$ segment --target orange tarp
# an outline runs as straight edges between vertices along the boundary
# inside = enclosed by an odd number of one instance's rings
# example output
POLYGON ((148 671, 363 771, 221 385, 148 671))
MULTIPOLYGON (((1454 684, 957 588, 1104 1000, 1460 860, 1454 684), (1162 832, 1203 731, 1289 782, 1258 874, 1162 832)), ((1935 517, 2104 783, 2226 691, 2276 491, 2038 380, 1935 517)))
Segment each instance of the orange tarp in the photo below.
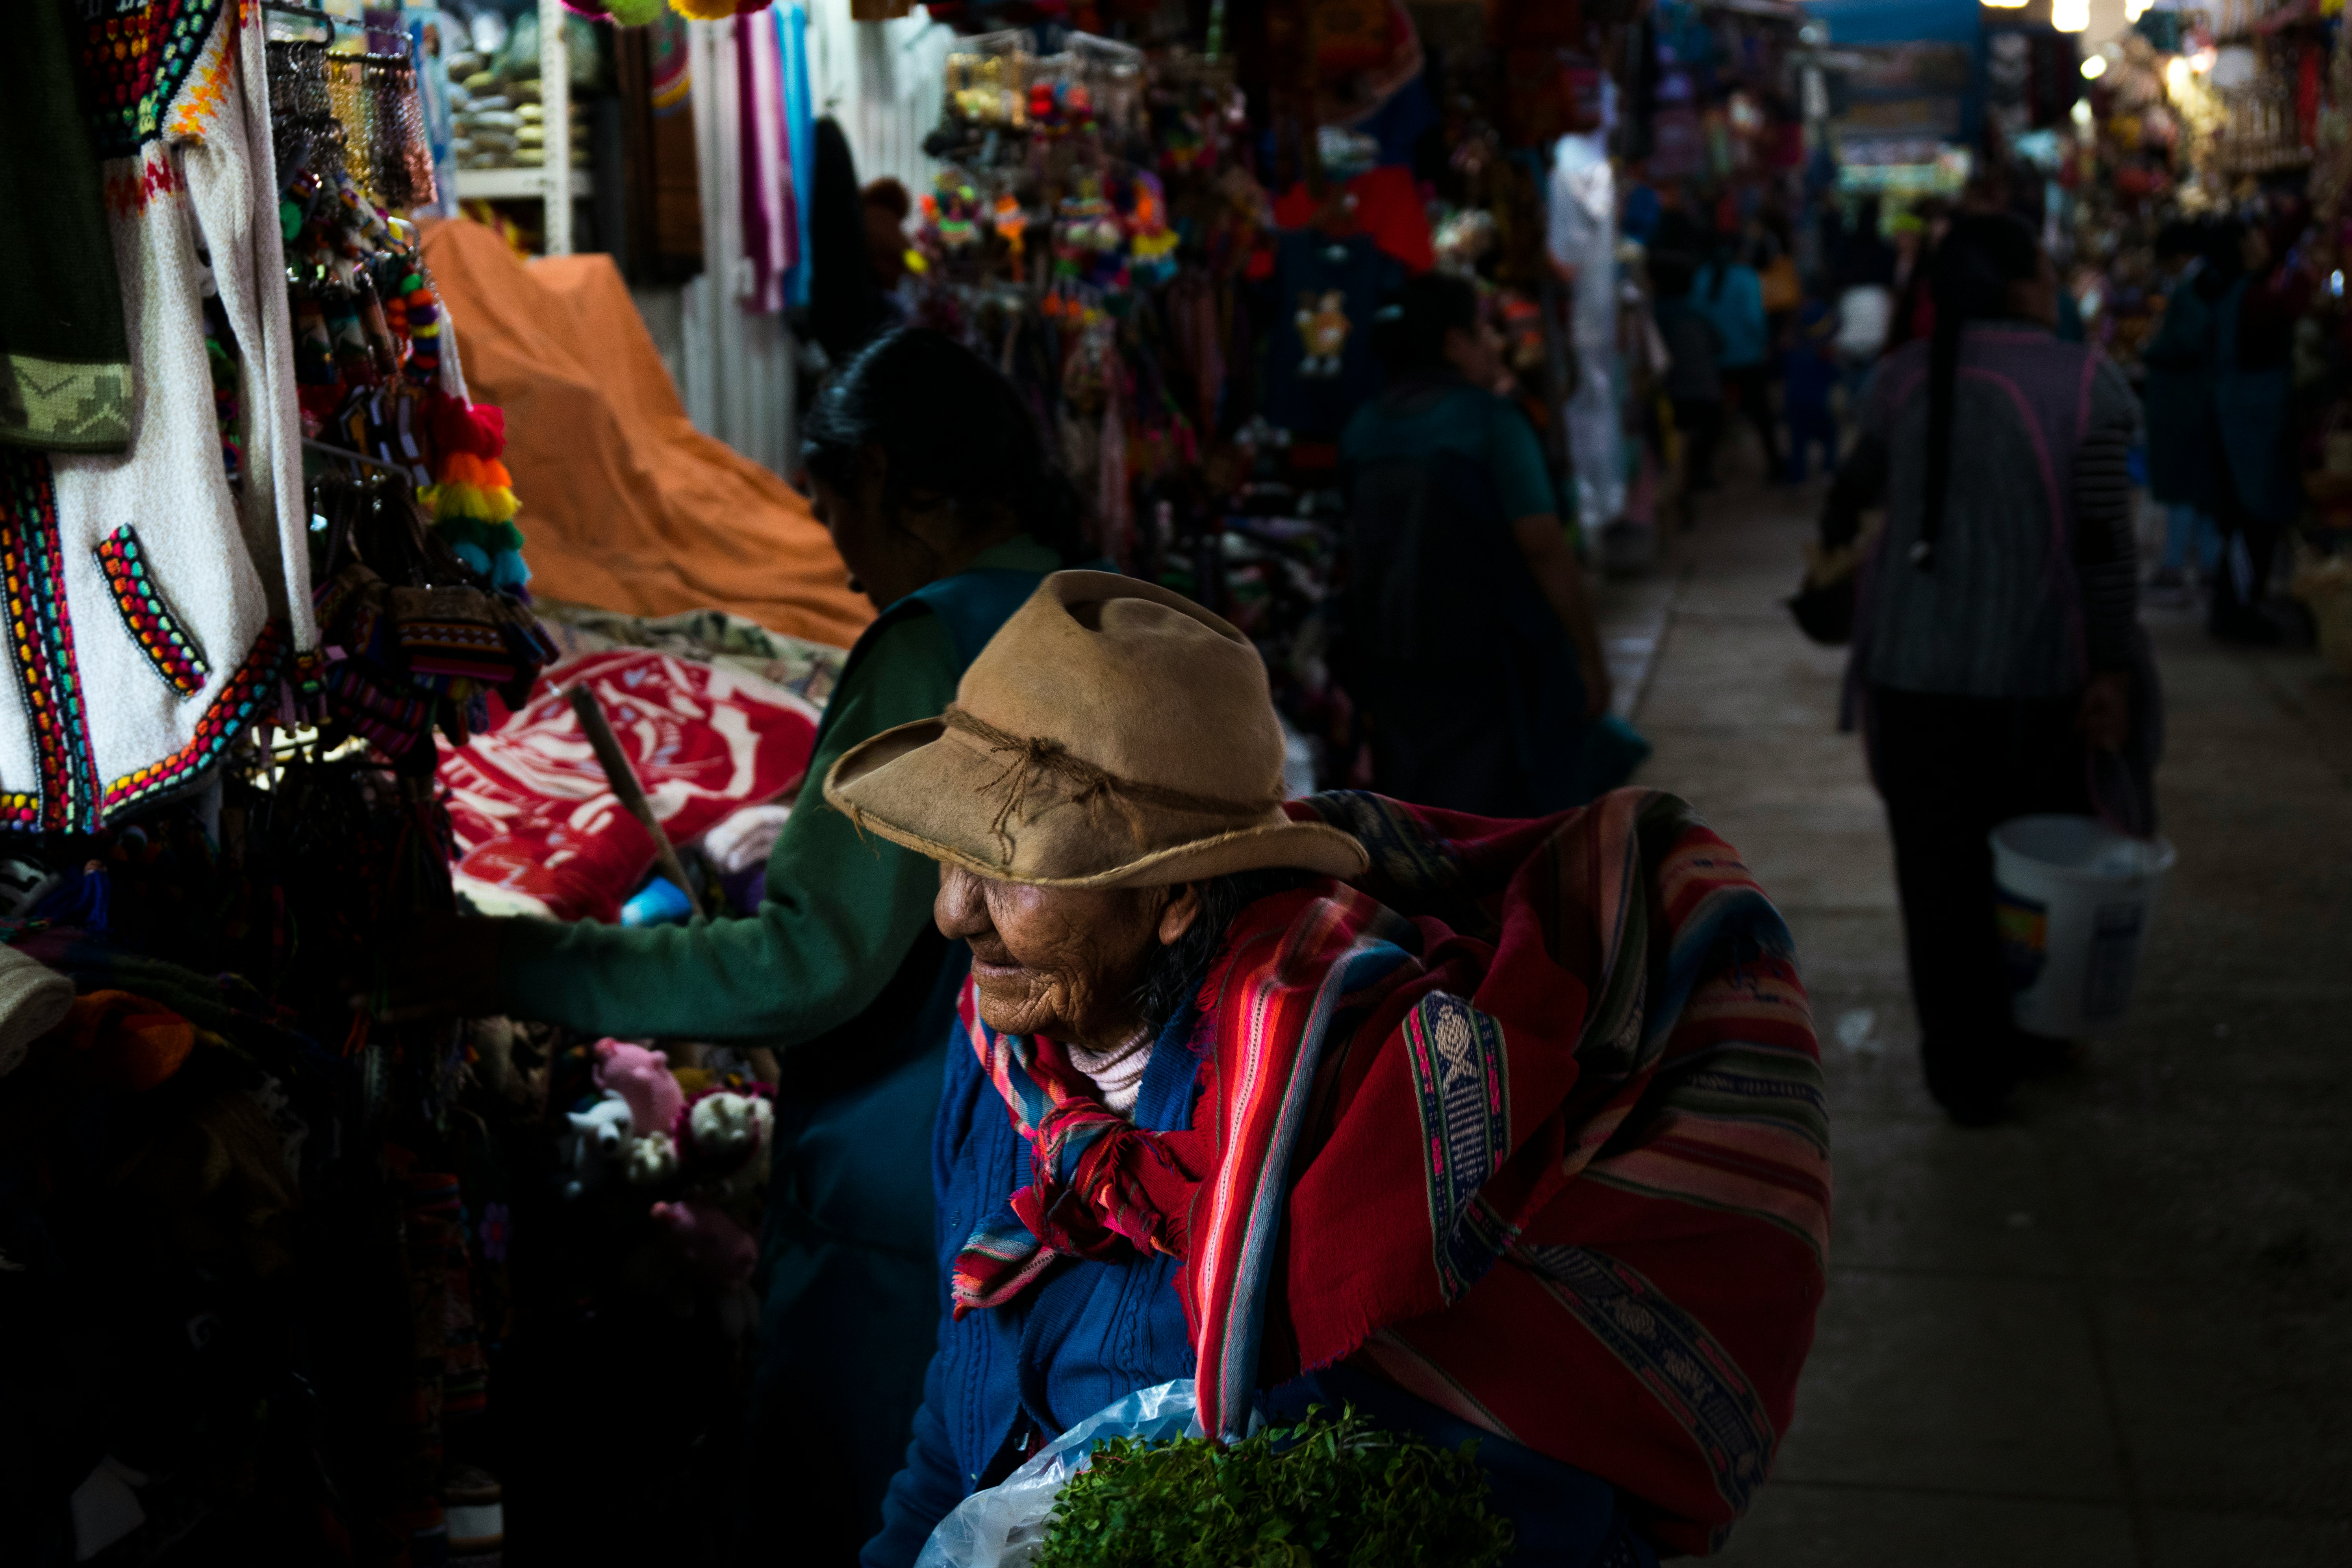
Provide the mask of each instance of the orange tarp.
POLYGON ((426 230, 424 255, 454 327, 471 395, 505 409, 509 439, 504 459, 513 476, 534 594, 649 617, 711 606, 737 614, 775 631, 846 647, 874 614, 866 598, 849 591, 845 565, 803 499, 773 473, 693 427, 620 275, 604 254, 544 258, 525 266, 496 233, 469 220, 446 220, 426 230))

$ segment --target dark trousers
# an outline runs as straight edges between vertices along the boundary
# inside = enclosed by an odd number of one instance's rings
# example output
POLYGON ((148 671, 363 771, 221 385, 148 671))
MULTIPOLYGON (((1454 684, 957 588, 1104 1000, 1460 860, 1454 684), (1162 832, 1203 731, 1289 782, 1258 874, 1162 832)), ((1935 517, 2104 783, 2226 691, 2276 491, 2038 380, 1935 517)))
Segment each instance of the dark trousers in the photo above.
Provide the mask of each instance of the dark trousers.
POLYGON ((1715 455, 1723 424, 1723 405, 1719 400, 1675 399, 1673 405, 1675 424, 1686 441, 1685 471, 1687 483, 1703 489, 1715 483, 1714 468, 1715 455))
POLYGON ((847 1564, 881 1527, 881 1502, 904 1458, 938 1335, 939 1291, 931 1147, 953 1005, 967 966, 960 952, 940 963, 935 948, 919 942, 890 986, 919 985, 925 958, 939 967, 929 993, 902 1028, 873 1009, 827 1039, 866 1048, 860 1065, 869 1069, 911 1044, 918 1048, 877 1078, 848 1086, 803 1081, 779 1091, 759 1286, 762 1302, 747 1423, 737 1567, 796 1563, 847 1564))
POLYGON ((1783 470, 1783 459, 1771 408, 1768 365, 1760 363, 1721 372, 1725 382, 1736 392, 1740 416, 1749 421, 1757 431, 1765 452, 1767 479, 1777 479, 1783 470))
POLYGON ((1823 472, 1833 474, 1839 456, 1837 426, 1825 395, 1818 399, 1790 399, 1787 408, 1790 444, 1788 475, 1792 483, 1801 483, 1806 477, 1809 452, 1816 444, 1822 448, 1823 472))
POLYGON ((2280 526, 2254 516, 2237 499, 2225 479, 2223 501, 2217 520, 2221 536, 2221 552, 2214 579, 2209 614, 2209 629, 2222 637, 2267 637, 2272 634, 2259 609, 2267 595, 2280 526))
POLYGON ((2041 813, 2084 813, 2089 810, 2085 745, 2074 728, 2078 704, 2075 699, 2011 700, 1913 693, 1873 688, 1873 758, 1893 837, 1909 971, 1928 1087, 1937 1101, 1963 1121, 1990 1116, 2016 1084, 2028 1044, 2011 1023, 2009 981, 1996 932, 1990 830, 2011 817, 2041 813))

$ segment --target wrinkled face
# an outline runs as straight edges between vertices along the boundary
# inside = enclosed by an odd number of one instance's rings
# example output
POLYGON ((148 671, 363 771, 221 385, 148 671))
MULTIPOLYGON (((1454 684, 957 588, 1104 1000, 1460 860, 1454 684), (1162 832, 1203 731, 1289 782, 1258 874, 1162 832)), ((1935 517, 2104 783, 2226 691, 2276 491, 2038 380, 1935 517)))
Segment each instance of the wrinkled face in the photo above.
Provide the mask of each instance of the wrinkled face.
POLYGON ((1158 946, 1181 938, 1200 911, 1200 899, 1192 886, 1096 889, 1052 889, 992 880, 942 863, 934 921, 946 937, 969 942, 978 1011, 990 1027, 1005 1034, 1041 1034, 1059 1041, 1097 1047, 1118 1044, 1132 1035, 1139 1023, 1130 999, 1158 946))

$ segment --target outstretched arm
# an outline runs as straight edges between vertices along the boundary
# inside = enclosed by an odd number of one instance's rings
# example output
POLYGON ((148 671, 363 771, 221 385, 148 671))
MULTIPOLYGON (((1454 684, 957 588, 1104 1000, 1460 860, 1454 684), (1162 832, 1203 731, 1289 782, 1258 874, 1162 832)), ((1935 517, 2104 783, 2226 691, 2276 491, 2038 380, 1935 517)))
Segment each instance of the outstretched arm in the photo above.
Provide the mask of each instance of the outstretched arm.
POLYGON ((781 1046, 813 1037, 853 1018, 874 1000, 929 920, 937 868, 912 851, 865 835, 822 801, 823 775, 843 751, 894 724, 934 716, 952 700, 956 668, 945 629, 927 616, 888 628, 840 689, 799 799, 769 861, 766 900, 755 915, 646 929, 533 920, 458 921, 419 931, 409 948, 393 955, 384 1018, 494 1013, 554 1022, 593 1034, 750 1041, 781 1046))

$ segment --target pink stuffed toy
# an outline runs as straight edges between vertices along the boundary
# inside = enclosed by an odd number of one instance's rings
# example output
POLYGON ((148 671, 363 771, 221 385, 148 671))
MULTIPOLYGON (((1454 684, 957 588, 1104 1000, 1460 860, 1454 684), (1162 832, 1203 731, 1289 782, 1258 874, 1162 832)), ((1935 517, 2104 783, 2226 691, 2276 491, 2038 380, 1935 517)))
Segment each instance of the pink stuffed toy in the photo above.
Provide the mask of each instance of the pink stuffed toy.
POLYGON ((723 1289, 746 1283, 754 1270, 758 1248, 753 1237, 719 1207, 698 1199, 678 1203, 656 1203, 650 1213, 668 1229, 690 1266, 723 1289))
POLYGON ((635 1135, 670 1134, 684 1102, 684 1092, 668 1069, 666 1054, 607 1037, 594 1046, 596 1084, 620 1096, 628 1104, 635 1135))

